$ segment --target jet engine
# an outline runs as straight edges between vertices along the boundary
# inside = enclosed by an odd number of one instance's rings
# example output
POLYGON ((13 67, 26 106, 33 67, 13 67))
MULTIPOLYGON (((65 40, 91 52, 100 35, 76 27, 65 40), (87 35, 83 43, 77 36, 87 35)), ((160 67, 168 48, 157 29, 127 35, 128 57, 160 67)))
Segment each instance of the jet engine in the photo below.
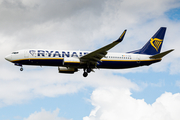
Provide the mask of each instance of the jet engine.
POLYGON ((78 69, 76 68, 62 67, 58 67, 59 73, 66 73, 73 74, 73 73, 78 71, 78 69))

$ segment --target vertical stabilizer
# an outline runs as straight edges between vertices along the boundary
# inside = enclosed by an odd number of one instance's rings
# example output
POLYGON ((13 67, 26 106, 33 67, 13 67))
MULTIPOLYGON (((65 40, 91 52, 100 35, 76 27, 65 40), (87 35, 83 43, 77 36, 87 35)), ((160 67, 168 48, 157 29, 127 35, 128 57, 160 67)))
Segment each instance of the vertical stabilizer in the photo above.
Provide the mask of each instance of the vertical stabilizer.
POLYGON ((164 38, 166 30, 166 27, 161 27, 154 35, 141 49, 134 51, 128 53, 132 53, 143 54, 153 55, 158 54, 160 53, 164 38))

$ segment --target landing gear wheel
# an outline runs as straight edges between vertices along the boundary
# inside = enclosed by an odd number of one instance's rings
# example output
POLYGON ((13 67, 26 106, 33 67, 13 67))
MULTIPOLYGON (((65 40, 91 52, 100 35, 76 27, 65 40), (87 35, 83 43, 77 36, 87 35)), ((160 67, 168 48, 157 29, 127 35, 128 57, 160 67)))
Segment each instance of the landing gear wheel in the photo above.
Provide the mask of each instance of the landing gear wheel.
POLYGON ((20 71, 23 71, 23 68, 20 68, 20 71))
POLYGON ((84 77, 87 77, 88 75, 87 71, 86 73, 85 71, 83 74, 84 77))

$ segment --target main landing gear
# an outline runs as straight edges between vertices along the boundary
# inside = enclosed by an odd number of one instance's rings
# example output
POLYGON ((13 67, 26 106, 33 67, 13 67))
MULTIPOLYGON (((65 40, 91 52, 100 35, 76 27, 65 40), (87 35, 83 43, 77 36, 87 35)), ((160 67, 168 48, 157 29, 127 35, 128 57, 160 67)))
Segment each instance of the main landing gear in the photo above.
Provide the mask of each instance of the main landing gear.
POLYGON ((87 71, 86 73, 85 71, 83 74, 84 77, 87 77, 88 75, 87 71))
POLYGON ((88 72, 89 73, 93 70, 90 68, 84 68, 84 71, 83 76, 86 77, 88 76, 88 72))

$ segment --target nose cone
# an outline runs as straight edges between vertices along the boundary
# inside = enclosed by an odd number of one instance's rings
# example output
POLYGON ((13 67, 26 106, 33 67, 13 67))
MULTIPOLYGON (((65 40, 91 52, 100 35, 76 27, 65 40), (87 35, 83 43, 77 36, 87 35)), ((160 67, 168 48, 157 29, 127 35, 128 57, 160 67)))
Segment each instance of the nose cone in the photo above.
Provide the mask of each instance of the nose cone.
POLYGON ((11 61, 12 60, 11 55, 8 55, 4 58, 8 61, 11 61))

